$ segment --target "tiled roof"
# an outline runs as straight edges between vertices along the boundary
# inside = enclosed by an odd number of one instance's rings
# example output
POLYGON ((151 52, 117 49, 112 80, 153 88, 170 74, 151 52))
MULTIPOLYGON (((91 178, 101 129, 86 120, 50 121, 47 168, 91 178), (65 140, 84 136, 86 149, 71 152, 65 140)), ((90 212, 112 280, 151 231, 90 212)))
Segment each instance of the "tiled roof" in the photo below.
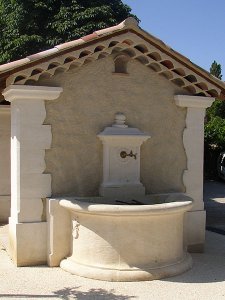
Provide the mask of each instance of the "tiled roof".
POLYGON ((141 29, 134 18, 129 18, 118 25, 97 31, 91 34, 75 40, 58 45, 51 49, 34 54, 22 59, 2 65, 0 67, 0 88, 4 89, 7 86, 11 84, 24 84, 31 80, 37 81, 41 76, 46 75, 53 76, 57 70, 67 70, 73 65, 81 66, 81 65, 117 52, 122 52, 134 59, 138 60, 146 66, 151 68, 159 74, 164 76, 169 80, 188 90, 191 94, 202 94, 206 96, 213 96, 220 97, 221 99, 225 98, 225 85, 224 83, 193 63, 188 59, 168 46, 162 41, 141 29))
POLYGON ((48 57, 54 54, 63 50, 70 49, 70 48, 84 44, 84 43, 95 39, 102 36, 122 29, 128 25, 129 26, 137 26, 137 21, 133 18, 130 17, 121 23, 115 26, 96 31, 91 34, 82 37, 76 40, 71 41, 55 46, 55 47, 48 50, 44 51, 28 56, 25 58, 11 62, 1 65, 0 66, 0 73, 14 69, 20 66, 23 66, 31 62, 44 58, 48 57))

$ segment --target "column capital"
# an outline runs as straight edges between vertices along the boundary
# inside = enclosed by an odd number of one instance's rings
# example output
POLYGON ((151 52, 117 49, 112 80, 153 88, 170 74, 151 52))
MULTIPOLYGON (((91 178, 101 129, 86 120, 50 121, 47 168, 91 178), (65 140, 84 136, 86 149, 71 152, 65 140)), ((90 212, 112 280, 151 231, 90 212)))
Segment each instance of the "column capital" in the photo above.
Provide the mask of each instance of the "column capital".
POLYGON ((215 99, 216 98, 208 97, 199 96, 181 95, 175 95, 174 98, 176 105, 181 107, 185 107, 200 108, 204 109, 211 106, 215 99))
POLYGON ((58 98, 60 94, 63 90, 61 87, 56 87, 40 86, 20 85, 10 85, 3 91, 3 95, 7 101, 11 102, 15 100, 28 100, 26 101, 35 100, 53 100, 58 98))

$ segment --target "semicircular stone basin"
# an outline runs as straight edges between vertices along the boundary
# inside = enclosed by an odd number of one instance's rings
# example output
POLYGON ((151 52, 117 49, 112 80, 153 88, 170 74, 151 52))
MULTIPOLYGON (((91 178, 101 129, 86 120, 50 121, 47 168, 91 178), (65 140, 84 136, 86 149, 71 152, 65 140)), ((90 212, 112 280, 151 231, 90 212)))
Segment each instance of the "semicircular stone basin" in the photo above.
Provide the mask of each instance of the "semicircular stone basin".
POLYGON ((191 268, 192 264, 191 256, 187 253, 183 238, 183 223, 184 213, 192 208, 192 199, 182 194, 164 194, 162 195, 151 195, 128 200, 121 198, 92 197, 88 198, 66 198, 60 201, 60 205, 70 211, 72 222, 72 231, 71 256, 61 261, 60 267, 71 273, 85 277, 102 280, 113 281, 129 281, 150 280, 173 276, 181 273, 191 268))

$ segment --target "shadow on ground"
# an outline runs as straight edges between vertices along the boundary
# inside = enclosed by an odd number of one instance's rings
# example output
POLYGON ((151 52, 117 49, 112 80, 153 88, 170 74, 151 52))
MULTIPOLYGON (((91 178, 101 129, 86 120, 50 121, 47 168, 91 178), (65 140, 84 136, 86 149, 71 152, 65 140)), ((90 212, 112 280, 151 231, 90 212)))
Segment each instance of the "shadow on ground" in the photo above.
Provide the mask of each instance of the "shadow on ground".
POLYGON ((79 300, 89 300, 87 299, 94 300, 122 300, 133 299, 137 298, 135 296, 121 295, 115 294, 115 291, 112 289, 108 291, 104 289, 91 289, 87 291, 83 291, 79 290, 81 288, 79 287, 70 287, 72 288, 67 287, 60 290, 54 291, 52 295, 45 295, 23 294, 0 294, 0 298, 19 299, 52 299, 50 298, 57 299, 70 300, 74 299, 79 300))
POLYGON ((65 288, 54 292, 54 294, 58 296, 62 299, 68 300, 70 299, 85 300, 90 299, 95 300, 110 300, 114 299, 115 300, 121 300, 132 299, 136 298, 135 296, 121 295, 117 295, 113 289, 112 289, 108 291, 104 289, 91 289, 85 292, 86 291, 78 291, 79 287, 75 288, 65 288))
POLYGON ((49 299, 54 298, 52 299, 57 298, 53 295, 42 295, 26 294, 21 294, 17 293, 19 294, 0 294, 0 298, 5 299, 22 299, 20 300, 25 299, 49 299))

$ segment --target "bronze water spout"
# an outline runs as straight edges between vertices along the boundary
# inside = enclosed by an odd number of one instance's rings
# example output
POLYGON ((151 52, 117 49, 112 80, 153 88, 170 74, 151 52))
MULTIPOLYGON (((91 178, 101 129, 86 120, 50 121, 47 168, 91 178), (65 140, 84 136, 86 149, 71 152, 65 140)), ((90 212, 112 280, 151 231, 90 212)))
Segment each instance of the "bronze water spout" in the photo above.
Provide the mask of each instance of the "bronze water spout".
POLYGON ((120 154, 121 158, 126 158, 127 156, 132 157, 136 160, 137 158, 137 152, 135 155, 132 150, 131 150, 129 154, 125 151, 121 151, 120 154))

